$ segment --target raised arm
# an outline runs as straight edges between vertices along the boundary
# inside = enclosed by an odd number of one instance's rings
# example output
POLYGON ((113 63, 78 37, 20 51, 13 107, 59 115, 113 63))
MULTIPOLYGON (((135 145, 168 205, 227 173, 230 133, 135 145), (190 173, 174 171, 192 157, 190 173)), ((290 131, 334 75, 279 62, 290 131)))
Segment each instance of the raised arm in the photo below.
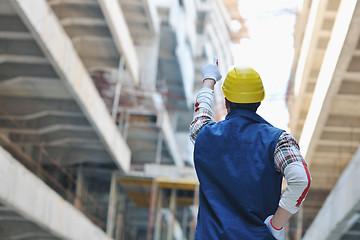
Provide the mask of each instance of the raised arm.
POLYGON ((190 125, 190 139, 194 144, 197 136, 202 127, 211 122, 215 122, 214 111, 215 96, 214 95, 214 86, 216 82, 220 80, 222 76, 221 75, 216 64, 208 64, 200 70, 203 77, 203 82, 202 87, 197 96, 194 108, 194 114, 193 119, 190 125))

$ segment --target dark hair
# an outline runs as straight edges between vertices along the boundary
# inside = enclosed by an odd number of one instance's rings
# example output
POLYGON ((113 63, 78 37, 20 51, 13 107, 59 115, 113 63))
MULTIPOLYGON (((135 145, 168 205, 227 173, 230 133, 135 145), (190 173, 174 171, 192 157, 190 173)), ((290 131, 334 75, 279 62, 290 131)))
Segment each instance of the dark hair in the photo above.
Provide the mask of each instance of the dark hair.
POLYGON ((260 102, 252 103, 238 103, 230 102, 230 101, 226 99, 226 100, 228 103, 228 105, 230 109, 230 111, 233 109, 246 109, 251 111, 256 112, 259 106, 260 106, 260 102))

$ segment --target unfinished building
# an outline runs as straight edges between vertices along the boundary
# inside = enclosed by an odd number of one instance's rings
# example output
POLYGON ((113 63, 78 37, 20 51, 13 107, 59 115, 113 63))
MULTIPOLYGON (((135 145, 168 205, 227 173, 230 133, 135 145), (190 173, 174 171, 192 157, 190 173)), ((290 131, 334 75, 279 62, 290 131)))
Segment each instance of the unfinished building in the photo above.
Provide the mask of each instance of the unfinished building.
POLYGON ((359 136, 360 126, 360 30, 360 1, 320 0, 312 1, 303 1, 295 30, 295 55, 293 69, 288 93, 288 105, 290 109, 290 126, 291 132, 300 142, 300 148, 309 165, 312 178, 312 185, 299 217, 297 240, 305 232, 304 239, 359 239, 360 233, 360 191, 358 182, 359 174, 359 156, 358 151, 360 140, 359 136))
POLYGON ((0 0, 0 179, 0 239, 191 239, 194 234, 197 198, 197 180, 191 161, 191 144, 188 138, 188 125, 191 120, 193 92, 200 87, 197 71, 216 54, 222 60, 219 66, 224 73, 232 62, 229 22, 232 18, 223 2, 218 0, 175 1, 169 0, 0 0))

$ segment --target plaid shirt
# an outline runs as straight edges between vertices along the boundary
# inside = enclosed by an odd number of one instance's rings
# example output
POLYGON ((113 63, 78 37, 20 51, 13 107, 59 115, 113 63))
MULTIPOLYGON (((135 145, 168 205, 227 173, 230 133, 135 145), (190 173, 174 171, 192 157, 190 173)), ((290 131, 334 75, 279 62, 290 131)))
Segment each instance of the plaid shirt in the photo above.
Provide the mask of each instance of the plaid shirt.
MULTIPOLYGON (((284 131, 280 136, 276 145, 274 155, 274 161, 275 169, 280 172, 284 175, 284 171, 286 167, 291 163, 296 162, 305 162, 302 156, 297 142, 292 135, 284 131)), ((198 109, 198 101, 195 104, 195 111, 193 120, 190 126, 190 139, 194 144, 197 135, 202 128, 202 127, 211 122, 215 122, 214 115, 210 109, 202 108, 198 109)))

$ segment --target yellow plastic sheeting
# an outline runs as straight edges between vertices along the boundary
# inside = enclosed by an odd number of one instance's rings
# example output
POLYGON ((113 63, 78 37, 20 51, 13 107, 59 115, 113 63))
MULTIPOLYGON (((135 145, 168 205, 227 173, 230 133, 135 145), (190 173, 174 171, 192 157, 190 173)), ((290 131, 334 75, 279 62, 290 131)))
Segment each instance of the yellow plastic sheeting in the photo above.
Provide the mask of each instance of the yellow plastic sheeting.
POLYGON ((120 184, 124 186, 151 188, 152 184, 152 181, 155 180, 160 188, 168 189, 187 190, 195 190, 195 189, 199 184, 197 180, 198 179, 180 178, 176 179, 164 178, 159 177, 155 178, 127 176, 121 176, 123 177, 119 177, 119 180, 120 184))
POLYGON ((190 190, 194 191, 197 185, 199 184, 197 180, 193 179, 178 179, 160 178, 156 178, 157 183, 160 188, 169 189, 186 190, 190 190))
MULTIPOLYGON (((157 182, 158 188, 165 189, 172 189, 181 190, 194 191, 197 187, 199 183, 198 183, 197 179, 181 178, 177 179, 163 178, 156 177, 158 178, 141 177, 133 176, 120 176, 119 179, 120 184, 125 187, 137 187, 151 189, 153 181, 154 180, 157 182)), ((125 191, 132 202, 138 207, 150 207, 151 192, 149 192, 138 190, 129 190, 131 189, 125 191)), ((193 197, 177 197, 177 206, 186 206, 193 205, 194 201, 193 197)), ((165 207, 169 200, 163 203, 165 207)))
POLYGON ((137 187, 151 188, 152 184, 152 178, 137 177, 131 176, 121 176, 123 177, 119 177, 119 181, 122 186, 137 187))

